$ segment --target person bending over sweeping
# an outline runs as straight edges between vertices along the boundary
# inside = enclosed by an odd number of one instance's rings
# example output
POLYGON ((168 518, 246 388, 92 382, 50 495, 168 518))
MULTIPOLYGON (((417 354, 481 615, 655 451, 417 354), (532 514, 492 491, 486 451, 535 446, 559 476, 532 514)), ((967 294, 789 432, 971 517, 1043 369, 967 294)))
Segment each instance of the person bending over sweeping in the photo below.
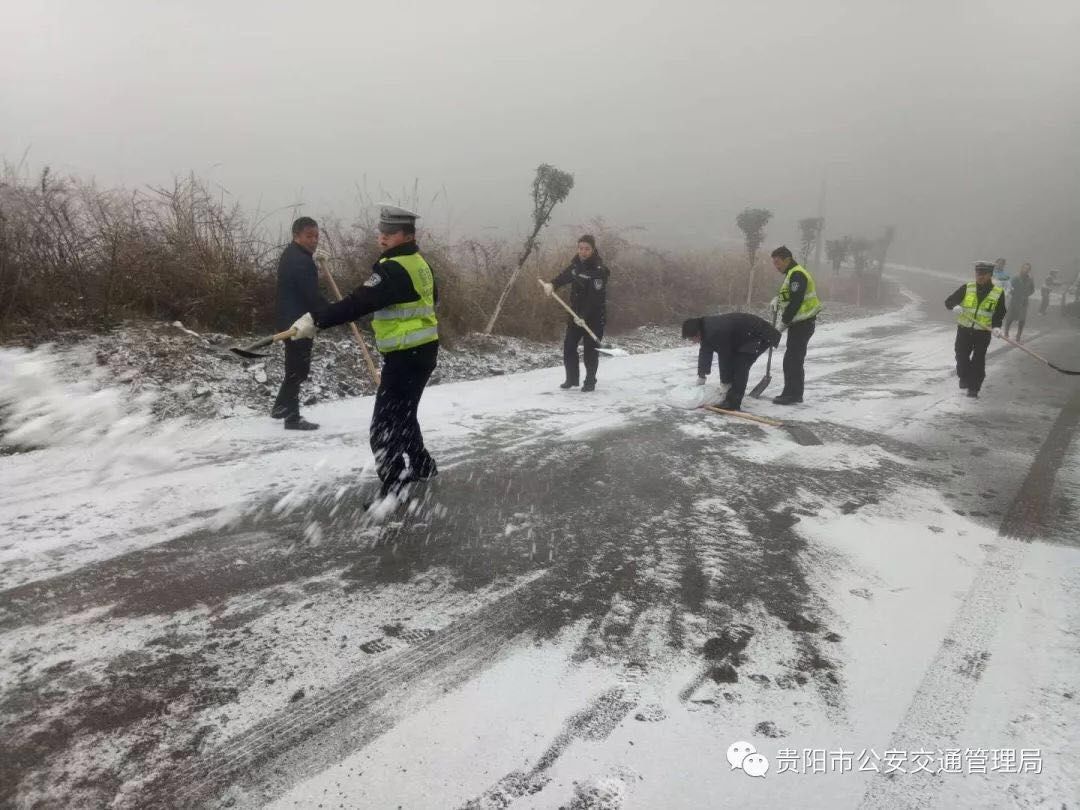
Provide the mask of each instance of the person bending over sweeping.
MULTIPOLYGON (((577 254, 567 268, 550 282, 542 282, 546 294, 550 296, 556 288, 571 283, 570 306, 585 322, 599 340, 603 339, 606 316, 606 296, 609 274, 608 268, 603 264, 592 235, 584 235, 578 240, 577 254)), ((585 376, 581 391, 586 392, 594 391, 599 360, 599 344, 590 337, 586 330, 575 323, 573 317, 568 317, 567 328, 564 343, 564 361, 566 377, 560 388, 568 389, 579 385, 579 373, 578 344, 583 341, 585 376)))
POLYGON ((391 206, 381 208, 378 242, 383 251, 369 279, 339 301, 313 313, 307 313, 293 324, 297 331, 292 340, 310 338, 319 330, 349 322, 372 312, 377 347, 384 359, 370 427, 370 443, 382 485, 380 497, 401 496, 412 482, 429 480, 438 474, 435 462, 425 447, 417 415, 419 401, 438 360, 438 332, 435 308, 438 297, 433 272, 418 250, 415 240, 415 213, 391 206))
POLYGON ((697 385, 704 385, 711 370, 713 355, 717 356, 721 382, 729 386, 724 400, 716 406, 728 410, 740 410, 751 368, 760 355, 768 349, 779 345, 781 333, 765 320, 752 314, 736 312, 688 319, 682 324, 682 337, 700 345, 697 385))
POLYGON ((958 324, 955 342, 956 373, 959 379, 959 388, 967 390, 967 397, 977 398, 985 377, 985 357, 992 335, 1001 336, 1001 328, 1006 312, 1004 289, 993 282, 994 264, 990 262, 976 262, 975 267, 975 281, 962 285, 945 300, 945 308, 958 313, 958 324))

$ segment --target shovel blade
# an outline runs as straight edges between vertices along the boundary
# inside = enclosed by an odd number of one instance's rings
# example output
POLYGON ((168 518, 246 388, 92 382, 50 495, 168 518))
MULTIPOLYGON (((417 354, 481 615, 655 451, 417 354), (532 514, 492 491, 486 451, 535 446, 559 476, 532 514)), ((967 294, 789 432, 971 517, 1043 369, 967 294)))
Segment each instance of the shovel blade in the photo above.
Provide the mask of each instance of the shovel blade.
POLYGON ((601 346, 597 348, 598 353, 606 356, 617 357, 629 356, 629 353, 625 350, 609 346, 601 346))
POLYGON ((760 398, 771 382, 771 375, 768 372, 754 387, 750 392, 750 396, 754 398, 760 398))
POLYGON ((258 349, 261 349, 273 343, 276 336, 270 336, 243 347, 233 347, 229 350, 236 355, 245 358, 259 358, 266 357, 266 354, 257 352, 258 349))
POLYGON ((789 423, 785 423, 783 427, 797 444, 805 446, 810 446, 823 445, 823 441, 809 428, 803 425, 789 423))
POLYGON ((247 359, 256 359, 268 357, 268 354, 251 351, 251 350, 239 347, 234 347, 229 350, 230 352, 239 357, 247 359))

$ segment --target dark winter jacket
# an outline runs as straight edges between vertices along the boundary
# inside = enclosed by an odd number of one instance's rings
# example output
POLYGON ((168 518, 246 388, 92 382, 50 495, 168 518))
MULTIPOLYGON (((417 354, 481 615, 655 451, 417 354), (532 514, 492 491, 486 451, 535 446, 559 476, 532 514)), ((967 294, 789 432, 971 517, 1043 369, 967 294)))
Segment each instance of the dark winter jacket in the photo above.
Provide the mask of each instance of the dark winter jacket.
POLYGON ((1035 285, 1033 280, 1030 275, 1021 274, 1013 278, 1012 283, 1011 300, 1014 307, 1020 309, 1024 306, 1035 291, 1035 285))
MULTIPOLYGON (((364 283, 335 303, 329 305, 313 316, 318 328, 326 328, 355 320, 389 306, 418 300, 420 296, 403 266, 392 259, 398 256, 411 255, 419 252, 416 242, 407 242, 383 253, 380 258, 388 260, 376 262, 372 267, 372 274, 364 283)), ((434 300, 438 302, 437 284, 434 290, 434 300)))
POLYGON ((722 375, 735 354, 740 353, 759 355, 769 347, 779 345, 781 333, 765 320, 752 314, 737 312, 703 317, 698 372, 700 376, 708 376, 711 370, 713 354, 717 355, 719 368, 722 375))
POLYGON ((277 280, 276 329, 281 330, 287 329, 299 318, 309 312, 314 313, 320 311, 328 304, 319 291, 318 280, 318 269, 314 261, 312 254, 295 242, 291 242, 284 250, 279 261, 277 280))
POLYGON ((606 319, 606 298, 609 276, 609 271, 603 264, 597 252, 586 261, 576 256, 568 267, 551 281, 552 285, 557 288, 571 283, 571 291, 569 305, 578 315, 587 321, 603 324, 606 319))
MULTIPOLYGON (((951 309, 962 304, 963 300, 966 295, 967 285, 963 284, 945 300, 946 309, 951 309)), ((992 327, 1000 327, 1003 323, 1006 312, 1005 296, 1002 295, 992 316, 992 327)), ((977 301, 981 302, 995 285, 989 284, 976 286, 977 301)), ((959 325, 959 328, 974 328, 974 327, 959 325)))

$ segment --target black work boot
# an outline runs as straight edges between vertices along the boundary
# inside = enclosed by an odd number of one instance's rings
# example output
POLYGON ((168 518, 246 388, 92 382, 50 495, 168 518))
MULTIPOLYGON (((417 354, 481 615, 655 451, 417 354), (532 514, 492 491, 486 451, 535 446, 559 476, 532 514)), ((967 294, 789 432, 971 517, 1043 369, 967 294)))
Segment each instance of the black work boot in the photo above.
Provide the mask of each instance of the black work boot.
POLYGON ((575 387, 579 386, 579 383, 567 380, 559 386, 561 389, 566 390, 575 387))
POLYGON ((783 393, 772 400, 773 403, 779 405, 791 405, 804 402, 802 396, 798 396, 790 394, 783 393))
POLYGON ((417 481, 429 481, 435 478, 438 474, 437 466, 433 458, 428 457, 427 461, 418 464, 414 474, 417 481))
POLYGON ((596 380, 586 380, 581 388, 582 392, 591 392, 595 391, 596 384, 596 380))
POLYGON ((284 426, 286 430, 293 430, 308 431, 317 430, 320 425, 308 421, 298 416, 296 419, 290 419, 285 421, 284 426))
POLYGON ((969 387, 969 383, 963 379, 959 379, 959 388, 962 389, 966 389, 969 387))
POLYGON ((966 395, 970 398, 978 398, 979 394, 979 390, 974 388, 969 388, 966 395))

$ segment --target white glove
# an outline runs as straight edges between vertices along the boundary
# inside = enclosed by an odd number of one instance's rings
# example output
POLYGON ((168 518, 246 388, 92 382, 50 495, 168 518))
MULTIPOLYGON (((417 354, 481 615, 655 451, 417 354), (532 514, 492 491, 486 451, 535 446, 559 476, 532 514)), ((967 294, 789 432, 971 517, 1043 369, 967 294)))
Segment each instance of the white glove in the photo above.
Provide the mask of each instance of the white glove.
POLYGON ((992 330, 992 335, 998 338, 1002 337, 1002 329, 999 327, 994 327, 992 330))
POLYGON ((779 297, 773 297, 769 303, 770 311, 775 312, 779 310, 779 297))
POLYGON ((577 326, 582 328, 586 328, 586 323, 583 319, 578 316, 574 316, 574 321, 577 326))
POLYGON ((552 284, 548 282, 541 280, 541 284, 543 288, 545 294, 550 297, 554 294, 554 288, 552 284))
POLYGON ((325 263, 329 261, 331 257, 329 252, 322 249, 317 249, 314 254, 314 260, 320 265, 325 263))
POLYGON ((703 386, 706 384, 707 378, 707 377, 698 375, 697 379, 697 383, 695 383, 699 386, 703 386))
POLYGON ((291 328, 296 332, 289 338, 293 340, 314 338, 317 329, 310 313, 306 313, 293 323, 291 328))

